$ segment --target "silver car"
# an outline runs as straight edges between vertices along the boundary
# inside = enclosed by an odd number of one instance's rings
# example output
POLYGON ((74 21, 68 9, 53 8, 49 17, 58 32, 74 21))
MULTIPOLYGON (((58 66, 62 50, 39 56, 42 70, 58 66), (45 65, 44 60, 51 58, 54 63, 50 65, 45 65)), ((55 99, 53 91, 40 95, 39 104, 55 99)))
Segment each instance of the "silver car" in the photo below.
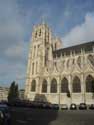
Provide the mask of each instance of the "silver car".
POLYGON ((62 110, 67 110, 68 108, 67 104, 61 104, 61 106, 60 106, 62 110))

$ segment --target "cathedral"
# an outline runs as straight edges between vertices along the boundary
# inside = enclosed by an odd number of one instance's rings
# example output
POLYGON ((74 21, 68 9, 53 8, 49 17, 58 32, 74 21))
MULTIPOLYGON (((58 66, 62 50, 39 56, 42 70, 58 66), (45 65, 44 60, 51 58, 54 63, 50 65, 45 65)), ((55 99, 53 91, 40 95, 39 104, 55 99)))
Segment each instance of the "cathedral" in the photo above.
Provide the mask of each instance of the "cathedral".
POLYGON ((89 104, 94 103, 94 41, 90 41, 83 44, 72 46, 65 48, 62 46, 62 42, 60 38, 54 37, 51 30, 48 26, 48 25, 43 23, 35 26, 33 28, 32 36, 30 42, 30 48, 29 52, 27 69, 26 78, 25 91, 25 95, 26 99, 33 101, 36 97, 36 95, 41 95, 36 99, 39 101, 45 101, 56 104, 65 104, 69 105, 72 103, 78 104, 83 103, 89 104))

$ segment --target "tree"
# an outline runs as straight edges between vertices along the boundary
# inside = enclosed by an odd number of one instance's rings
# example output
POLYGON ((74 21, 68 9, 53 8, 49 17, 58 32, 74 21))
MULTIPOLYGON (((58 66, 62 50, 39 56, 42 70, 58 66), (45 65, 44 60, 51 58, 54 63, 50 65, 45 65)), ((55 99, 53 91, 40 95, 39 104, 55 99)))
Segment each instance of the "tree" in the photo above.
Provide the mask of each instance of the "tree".
POLYGON ((10 89, 9 87, 8 100, 10 102, 16 101, 14 100, 18 99, 19 94, 18 89, 18 85, 17 83, 16 85, 14 80, 11 84, 10 89))
POLYGON ((15 86, 15 98, 18 99, 19 98, 19 94, 18 85, 17 83, 15 86))

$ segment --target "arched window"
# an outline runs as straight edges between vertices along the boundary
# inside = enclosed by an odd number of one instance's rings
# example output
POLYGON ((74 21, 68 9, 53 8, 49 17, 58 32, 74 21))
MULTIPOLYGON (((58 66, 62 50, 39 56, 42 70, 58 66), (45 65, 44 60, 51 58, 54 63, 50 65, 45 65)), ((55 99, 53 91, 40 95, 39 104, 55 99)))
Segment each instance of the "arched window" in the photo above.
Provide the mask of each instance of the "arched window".
POLYGON ((56 93, 57 91, 57 83, 56 79, 54 79, 51 81, 51 85, 50 92, 52 93, 56 93))
POLYGON ((40 37, 41 35, 41 30, 40 28, 39 35, 40 37))
POLYGON ((80 93, 81 91, 81 86, 80 79, 76 76, 73 80, 72 92, 73 91, 75 93, 80 93))
POLYGON ((34 79, 31 84, 31 91, 35 92, 36 88, 36 81, 34 79))
POLYGON ((67 93, 69 91, 68 84, 68 80, 65 78, 63 78, 61 82, 61 93, 67 93))
POLYGON ((47 93, 47 80, 43 80, 42 87, 42 91, 43 93, 47 93))
POLYGON ((77 65, 78 63, 79 68, 81 68, 81 56, 79 56, 77 60, 77 65))
POLYGON ((86 92, 94 92, 94 78, 90 75, 88 75, 86 79, 86 92))
POLYGON ((35 38, 37 38, 37 30, 35 33, 35 38))
POLYGON ((68 58, 67 63, 67 68, 69 68, 70 64, 70 60, 68 58))

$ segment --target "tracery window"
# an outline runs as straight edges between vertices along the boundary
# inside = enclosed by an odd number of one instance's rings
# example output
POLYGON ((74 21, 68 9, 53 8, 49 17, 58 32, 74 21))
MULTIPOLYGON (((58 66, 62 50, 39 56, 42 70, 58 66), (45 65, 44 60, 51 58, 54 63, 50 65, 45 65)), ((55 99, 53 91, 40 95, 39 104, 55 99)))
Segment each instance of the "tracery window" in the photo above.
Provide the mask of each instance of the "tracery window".
POLYGON ((57 91, 57 83, 56 79, 54 79, 51 81, 51 85, 50 92, 52 93, 56 93, 57 91))
POLYGON ((42 85, 42 92, 45 93, 47 92, 47 80, 44 79, 42 85))
POLYGON ((67 63, 67 67, 68 69, 70 65, 68 64, 70 64, 70 60, 68 58, 67 63))
POLYGON ((35 38, 37 38, 37 30, 35 33, 35 38))
POLYGON ((41 30, 40 28, 39 35, 40 37, 41 35, 41 30))
POLYGON ((31 84, 31 91, 35 92, 36 88, 36 81, 34 79, 31 84))
POLYGON ((79 56, 77 60, 77 65, 78 63, 79 68, 81 68, 81 57, 79 56))
POLYGON ((65 78, 63 78, 61 82, 61 93, 67 93, 69 91, 68 84, 68 80, 65 78))
POLYGON ((94 92, 94 78, 90 75, 88 75, 86 79, 86 92, 94 92))
POLYGON ((81 91, 81 86, 80 79, 76 76, 75 78, 74 76, 72 87, 72 91, 75 93, 80 93, 81 91))

